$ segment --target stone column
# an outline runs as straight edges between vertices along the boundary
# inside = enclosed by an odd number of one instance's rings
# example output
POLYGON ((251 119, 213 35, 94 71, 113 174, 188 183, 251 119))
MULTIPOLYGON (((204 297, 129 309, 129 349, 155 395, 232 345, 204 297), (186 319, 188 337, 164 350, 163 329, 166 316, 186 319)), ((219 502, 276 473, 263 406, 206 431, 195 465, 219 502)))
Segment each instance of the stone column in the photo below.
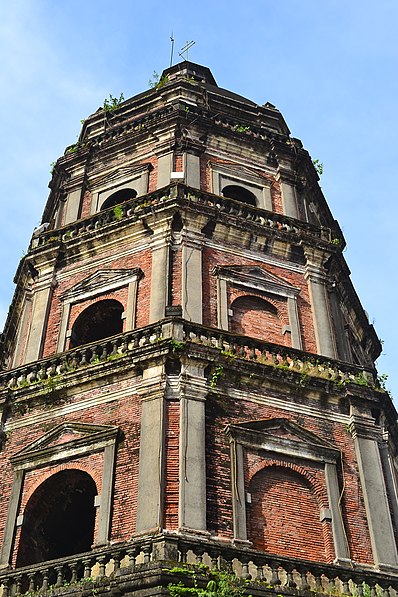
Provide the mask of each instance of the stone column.
POLYGON ((140 533, 157 530, 162 527, 163 519, 164 462, 165 405, 164 394, 163 365, 153 365, 144 370, 142 386, 140 392, 142 399, 141 427, 139 463, 136 532, 140 533))
POLYGON ((323 268, 324 258, 324 254, 321 250, 311 247, 305 248, 306 264, 305 277, 308 284, 317 348, 317 352, 322 355, 327 357, 336 358, 335 338, 334 334, 329 302, 327 291, 327 279, 323 268))
POLYGON ((81 195, 82 193, 81 188, 68 192, 66 203, 64 225, 76 221, 79 217, 81 201, 81 195))
POLYGON ((281 186, 283 210, 284 214, 290 217, 298 219, 298 210, 296 190, 295 187, 294 174, 290 172, 283 172, 279 171, 276 179, 280 181, 281 186))
POLYGON ((189 321, 202 324, 202 246, 200 241, 196 239, 190 239, 185 235, 182 242, 182 298, 183 318, 189 321))
POLYGON ((28 363, 39 359, 42 355, 43 346, 46 332, 53 290, 56 283, 54 276, 54 262, 47 264, 46 268, 41 268, 38 279, 33 286, 33 300, 30 324, 28 333, 24 358, 24 363, 28 363))
POLYGON ((11 368, 17 367, 21 364, 21 360, 25 341, 29 327, 29 323, 31 319, 32 309, 32 293, 30 288, 24 291, 24 297, 22 311, 18 327, 17 337, 14 345, 15 349, 12 358, 11 368))
POLYGON ((379 445, 381 459, 385 476, 386 484, 394 519, 398 523, 398 498, 397 475, 392 454, 391 453, 389 445, 389 435, 386 430, 383 434, 383 440, 379 445))
POLYGON ((230 438, 231 468, 231 487, 232 497, 233 519, 233 524, 234 540, 247 541, 246 501, 244 482, 243 448, 241 444, 237 443, 234 438, 230 438))
POLYGON ((200 157, 191 153, 184 153, 183 160, 184 165, 185 181, 188 187, 189 186, 200 190, 200 157))
POLYGON ((180 400, 180 421, 179 478, 180 482, 179 489, 179 526, 181 530, 206 531, 206 469, 205 446, 205 401, 207 392, 203 366, 199 367, 191 363, 182 367, 185 381, 180 400))
POLYGON ((226 279, 218 276, 217 279, 217 311, 218 327, 224 330, 228 331, 229 327, 228 312, 227 289, 227 283, 226 279))
POLYGON ((382 466, 378 442, 377 429, 374 424, 373 418, 364 411, 360 412, 356 406, 351 405, 351 431, 353 435, 359 473, 364 499, 374 560, 376 565, 387 570, 398 565, 398 557, 387 494, 387 490, 382 466))
POLYGON ((331 519, 334 545, 336 560, 341 563, 349 561, 349 554, 343 520, 339 502, 340 496, 337 474, 336 464, 327 462, 325 464, 325 475, 328 497, 329 505, 331 513, 331 519))
POLYGON ((162 155, 158 157, 158 173, 157 188, 161 188, 170 184, 171 175, 173 164, 173 153, 169 151, 169 153, 162 155))
POLYGON ((14 474, 14 479, 12 487, 6 523, 4 532, 4 536, 0 556, 0 568, 7 568, 11 562, 12 551, 17 517, 20 504, 22 487, 24 476, 24 470, 17 470, 14 474))
POLYGON ((292 347, 296 349, 302 350, 302 341, 299 320, 297 304, 297 297, 296 296, 292 297, 288 297, 287 300, 288 311, 289 317, 289 321, 291 333, 292 347))
POLYGON ((114 474, 116 446, 115 441, 111 441, 104 449, 103 475, 102 478, 102 488, 100 500, 98 532, 97 537, 97 545, 106 545, 109 539, 109 533, 111 516, 112 502, 113 478, 114 474))
POLYGON ((152 257, 151 280, 150 311, 150 323, 153 323, 165 317, 165 310, 168 300, 169 288, 170 246, 169 231, 161 231, 152 242, 152 257))

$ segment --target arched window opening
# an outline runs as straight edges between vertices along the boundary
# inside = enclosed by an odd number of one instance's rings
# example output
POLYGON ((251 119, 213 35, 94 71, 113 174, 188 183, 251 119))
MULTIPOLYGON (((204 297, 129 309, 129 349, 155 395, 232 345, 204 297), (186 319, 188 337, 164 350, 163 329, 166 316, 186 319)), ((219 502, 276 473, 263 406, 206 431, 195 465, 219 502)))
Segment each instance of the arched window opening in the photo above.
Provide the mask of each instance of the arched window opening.
POLYGON ((94 538, 95 514, 94 499, 97 493, 97 489, 95 483, 89 474, 83 471, 75 469, 68 469, 56 473, 41 484, 32 495, 25 508, 16 564, 17 568, 49 560, 85 552, 91 549, 94 538))
POLYGON ((276 307, 271 303, 259 297, 253 296, 244 296, 236 298, 231 305, 232 315, 230 326, 232 332, 257 338, 270 342, 281 344, 285 343, 284 335, 282 333, 282 325, 276 307))
POLYGON ((248 491, 251 496, 251 503, 248 507, 248 539, 253 542, 253 548, 282 556, 295 557, 325 562, 327 560, 323 524, 320 520, 320 508, 310 484, 305 477, 288 468, 276 467, 268 467, 255 474, 250 483, 248 491))
POLYGON ((252 192, 245 188, 237 185, 227 185, 222 189, 222 193, 224 197, 230 198, 234 200, 254 206, 257 206, 257 201, 255 196, 252 192))
POLYGON ((96 341, 121 333, 123 329, 122 315, 124 310, 122 303, 112 299, 106 299, 92 304, 79 315, 73 325, 71 335, 70 344, 69 348, 73 348, 96 341))
POLYGON ((131 188, 124 188, 117 191, 108 197, 101 206, 101 210, 105 210, 105 209, 113 207, 122 203, 128 200, 135 198, 137 195, 137 191, 131 188))

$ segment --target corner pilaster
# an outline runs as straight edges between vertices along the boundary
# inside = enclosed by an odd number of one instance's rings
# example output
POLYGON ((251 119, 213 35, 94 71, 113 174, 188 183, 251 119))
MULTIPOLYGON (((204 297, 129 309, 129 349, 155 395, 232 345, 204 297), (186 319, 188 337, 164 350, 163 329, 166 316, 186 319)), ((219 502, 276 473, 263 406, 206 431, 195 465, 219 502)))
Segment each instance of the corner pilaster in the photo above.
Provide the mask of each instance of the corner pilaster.
POLYGON ((398 556, 388 499, 386 486, 378 443, 381 439, 381 435, 370 414, 363 408, 359 409, 356 405, 351 404, 351 419, 350 428, 354 441, 359 473, 363 494, 373 554, 375 564, 378 568, 389 570, 392 566, 396 570, 398 563, 398 556))
POLYGON ((327 281, 323 266, 325 258, 324 252, 314 247, 307 247, 304 249, 306 258, 305 275, 308 285, 312 309, 313 320, 318 353, 324 356, 332 358, 337 358, 336 352, 335 337, 333 327, 327 290, 327 281))

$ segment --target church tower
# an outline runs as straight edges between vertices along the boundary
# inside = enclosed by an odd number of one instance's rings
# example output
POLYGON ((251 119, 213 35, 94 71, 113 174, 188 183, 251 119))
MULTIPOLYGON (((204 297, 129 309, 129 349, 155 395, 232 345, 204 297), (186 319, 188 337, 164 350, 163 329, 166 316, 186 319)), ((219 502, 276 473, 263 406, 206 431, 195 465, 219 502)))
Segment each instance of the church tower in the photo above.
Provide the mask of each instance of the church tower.
POLYGON ((125 101, 107 102, 84 122, 79 139, 55 164, 43 218, 15 275, 16 289, 3 334, 0 380, 0 592, 2 596, 62 594, 167 595, 169 582, 203 585, 223 568, 247 583, 247 595, 295 595, 308 592, 390 597, 398 588, 397 414, 388 393, 379 385, 374 363, 382 348, 352 285, 343 254, 345 239, 323 196, 312 160, 300 141, 291 136, 282 114, 270 102, 262 106, 218 86, 209 69, 186 61, 165 70, 155 87, 125 101))

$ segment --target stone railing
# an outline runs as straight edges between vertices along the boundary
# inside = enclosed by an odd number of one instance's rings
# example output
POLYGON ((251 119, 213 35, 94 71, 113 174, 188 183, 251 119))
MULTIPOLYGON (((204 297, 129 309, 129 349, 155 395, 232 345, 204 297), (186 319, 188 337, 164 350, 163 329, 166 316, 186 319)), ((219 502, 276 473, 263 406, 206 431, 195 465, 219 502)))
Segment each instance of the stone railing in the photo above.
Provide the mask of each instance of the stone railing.
POLYGON ((147 564, 151 561, 152 547, 151 541, 145 540, 132 542, 128 544, 121 544, 106 548, 23 567, 0 573, 0 586, 2 590, 2 597, 8 597, 23 594, 52 594, 54 589, 81 588, 81 590, 90 589, 96 583, 104 583, 112 576, 116 575, 121 566, 134 570, 138 564, 147 564))
POLYGON ((96 342, 78 347, 42 360, 33 362, 1 374, 0 379, 0 387, 7 387, 14 390, 42 382, 48 385, 51 390, 60 381, 65 374, 117 360, 129 354, 141 352, 148 347, 158 346, 162 338, 162 322, 161 322, 96 342))
POLYGON ((0 389, 7 387, 14 390, 42 382, 52 389, 60 382, 65 374, 113 361, 128 355, 132 358, 138 358, 146 350, 152 351, 163 348, 168 343, 173 351, 182 350, 188 342, 198 348, 215 349, 214 362, 220 357, 231 364, 237 359, 273 367, 277 370, 300 373, 302 379, 311 378, 319 378, 339 384, 353 383, 366 386, 374 386, 377 382, 375 370, 333 360, 322 356, 232 333, 191 323, 178 317, 170 317, 148 326, 86 345, 34 362, 0 374, 0 389))
POLYGON ((214 212, 244 220, 262 227, 275 230, 281 233, 288 233, 323 240, 328 242, 332 240, 332 234, 329 228, 320 227, 270 211, 257 208, 235 200, 205 192, 179 184, 174 184, 137 198, 132 199, 113 207, 97 213, 87 218, 76 221, 62 228, 46 231, 36 238, 32 238, 31 249, 54 243, 64 243, 118 222, 142 220, 146 215, 171 202, 175 202, 182 207, 191 204, 211 209, 213 217, 214 212))
POLYGON ((157 572, 156 584, 167 587, 168 583, 184 579, 184 568, 190 571, 186 578, 192 577, 193 569, 200 583, 205 584, 208 571, 227 570, 246 583, 248 594, 257 595, 303 595, 307 593, 361 597, 396 597, 398 586, 398 576, 391 572, 381 572, 349 562, 343 565, 321 563, 274 555, 246 548, 239 548, 230 543, 173 535, 156 535, 102 549, 6 571, 0 573, 0 588, 3 597, 18 595, 50 595, 71 590, 88 595, 95 595, 101 586, 117 587, 122 581, 126 590, 130 582, 129 594, 133 594, 131 587, 148 589, 150 582, 149 576, 157 572))
POLYGON ((298 372, 303 376, 315 377, 329 380, 339 384, 343 384, 351 382, 360 385, 375 385, 376 381, 375 370, 337 361, 318 355, 256 339, 202 326, 188 322, 184 322, 184 339, 197 344, 219 349, 226 360, 242 359, 261 364, 272 366, 281 370, 298 372))

